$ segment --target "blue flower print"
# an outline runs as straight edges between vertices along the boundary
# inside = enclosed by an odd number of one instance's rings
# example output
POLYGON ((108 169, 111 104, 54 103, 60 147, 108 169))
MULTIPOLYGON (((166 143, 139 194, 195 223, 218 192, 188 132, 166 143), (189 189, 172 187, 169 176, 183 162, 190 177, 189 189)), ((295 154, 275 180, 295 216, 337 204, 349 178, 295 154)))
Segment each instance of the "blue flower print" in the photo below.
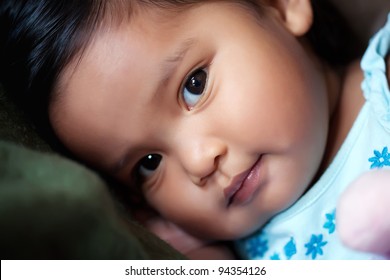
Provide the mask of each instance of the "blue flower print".
POLYGON ((305 246, 307 249, 306 255, 310 255, 311 253, 311 257, 314 261, 315 258, 316 260, 317 254, 322 255, 323 255, 323 252, 322 247, 326 245, 329 242, 323 241, 323 236, 322 234, 316 235, 312 234, 311 239, 305 246))
POLYGON ((262 236, 257 236, 259 237, 252 238, 248 240, 246 245, 246 249, 251 259, 264 257, 265 254, 269 248, 268 247, 268 240, 263 238, 262 236))
POLYGON ((387 146, 383 148, 382 152, 375 150, 374 151, 375 156, 368 159, 372 164, 370 167, 371 169, 376 168, 382 168, 385 166, 390 166, 390 155, 388 151, 388 147, 387 146))
POLYGON ((328 213, 324 216, 326 216, 327 222, 322 226, 326 229, 328 229, 328 233, 330 234, 334 233, 336 226, 335 222, 336 216, 336 210, 334 210, 330 213, 328 213))
POLYGON ((270 260, 280 260, 279 254, 275 253, 270 257, 270 260))
POLYGON ((287 258, 287 259, 291 259, 291 257, 297 253, 296 245, 294 240, 295 239, 291 237, 290 241, 284 246, 284 252, 287 258))

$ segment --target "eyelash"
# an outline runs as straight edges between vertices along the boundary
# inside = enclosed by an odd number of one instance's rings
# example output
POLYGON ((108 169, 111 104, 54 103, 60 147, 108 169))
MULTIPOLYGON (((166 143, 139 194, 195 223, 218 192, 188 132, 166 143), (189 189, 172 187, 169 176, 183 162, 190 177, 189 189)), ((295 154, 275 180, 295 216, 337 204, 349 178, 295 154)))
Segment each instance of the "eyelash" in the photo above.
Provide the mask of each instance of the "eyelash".
MULTIPOLYGON (((207 67, 200 67, 188 74, 185 78, 180 88, 179 95, 180 100, 184 103, 188 110, 192 110, 199 102, 203 97, 203 96, 207 89, 208 85, 208 77, 209 75, 207 67), (188 93, 195 96, 195 95, 199 97, 199 99, 195 101, 192 101, 193 104, 188 104, 192 102, 187 100, 186 101, 185 92, 187 86, 193 86, 192 90, 198 90, 197 87, 201 87, 201 91, 198 93, 191 92, 187 90, 188 93), (195 78, 196 75, 198 79, 200 79, 204 78, 204 81, 201 81, 202 84, 198 86, 194 84, 194 83, 198 82, 194 79, 192 84, 189 84, 191 76, 195 78)), ((188 97, 192 99, 194 98, 192 97, 188 97)))
POLYGON ((147 181, 149 177, 153 176, 153 174, 160 166, 163 159, 163 158, 164 157, 159 154, 153 153, 151 153, 141 158, 137 163, 134 169, 133 168, 132 177, 133 179, 136 183, 137 184, 142 186, 145 181, 147 181), (144 162, 146 165, 149 164, 153 165, 153 166, 149 166, 150 168, 143 166, 143 162, 144 160, 151 161, 153 160, 158 162, 156 167, 154 168, 154 164, 156 164, 156 162, 144 162))

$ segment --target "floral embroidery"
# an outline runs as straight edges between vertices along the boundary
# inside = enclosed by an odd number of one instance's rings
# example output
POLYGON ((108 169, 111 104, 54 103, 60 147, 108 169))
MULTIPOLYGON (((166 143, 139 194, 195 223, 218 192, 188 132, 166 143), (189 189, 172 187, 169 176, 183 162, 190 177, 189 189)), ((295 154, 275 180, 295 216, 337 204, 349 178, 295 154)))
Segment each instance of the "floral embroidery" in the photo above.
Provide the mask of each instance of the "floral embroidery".
POLYGON ((323 241, 323 236, 322 234, 316 235, 312 234, 311 239, 305 246, 307 249, 306 255, 310 255, 311 253, 311 257, 314 261, 315 258, 316 260, 317 254, 322 255, 323 255, 323 252, 322 247, 326 245, 329 242, 323 241))
POLYGON ((336 209, 331 212, 332 213, 328 213, 324 216, 326 216, 327 222, 322 226, 326 229, 328 229, 328 233, 330 234, 334 233, 336 227, 335 223, 336 215, 336 209))
POLYGON ((376 168, 382 168, 385 166, 390 166, 390 155, 388 151, 388 147, 387 146, 383 148, 382 152, 375 150, 374 151, 375 156, 368 159, 372 164, 370 167, 371 169, 376 168))
POLYGON ((263 239, 262 236, 258 236, 260 237, 257 237, 249 239, 247 245, 246 243, 246 248, 250 258, 253 259, 253 258, 262 257, 260 258, 264 257, 265 254, 269 248, 268 247, 268 241, 267 239, 263 239))
POLYGON ((284 252, 287 258, 287 259, 291 259, 291 257, 297 253, 296 245, 294 240, 295 239, 291 237, 290 241, 284 246, 284 252))
POLYGON ((275 253, 270 257, 270 260, 280 260, 279 254, 275 253))

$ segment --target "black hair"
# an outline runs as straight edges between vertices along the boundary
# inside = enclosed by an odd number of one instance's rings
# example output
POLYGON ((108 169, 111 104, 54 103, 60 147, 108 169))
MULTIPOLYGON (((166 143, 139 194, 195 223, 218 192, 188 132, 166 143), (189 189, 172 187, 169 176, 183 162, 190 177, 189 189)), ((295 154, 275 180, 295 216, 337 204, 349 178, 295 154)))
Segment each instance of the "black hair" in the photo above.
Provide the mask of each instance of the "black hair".
MULTIPOLYGON (((48 117, 48 106, 53 96, 53 90, 62 71, 67 65, 71 61, 85 49, 96 32, 102 25, 102 21, 108 17, 120 17, 119 12, 131 13, 132 4, 149 5, 165 8, 172 8, 195 4, 203 1, 189 0, 78 0, 2 0, 0 4, 0 81, 13 100, 20 105, 42 132, 42 136, 57 143, 51 128, 48 117)), ((313 0, 314 14, 314 23, 307 36, 312 43, 314 49, 319 55, 334 64, 345 63, 355 56, 350 47, 354 42, 350 29, 346 28, 346 24, 327 0, 313 0)), ((238 0, 233 2, 255 6, 258 1, 252 0, 238 0)))
POLYGON ((361 55, 364 49, 364 43, 359 41, 357 34, 352 30, 347 21, 332 4, 329 0, 312 0, 313 15, 314 21, 309 31, 306 35, 317 55, 332 65, 337 66, 344 65, 361 55))
POLYGON ((70 60, 87 45, 101 11, 104 9, 103 5, 105 1, 93 0, 57 0, 53 1, 39 0, 1 0, 0 9, 0 81, 13 101, 20 105, 40 131, 42 136, 51 142, 56 140, 52 132, 48 117, 48 107, 56 81, 62 70, 70 60))

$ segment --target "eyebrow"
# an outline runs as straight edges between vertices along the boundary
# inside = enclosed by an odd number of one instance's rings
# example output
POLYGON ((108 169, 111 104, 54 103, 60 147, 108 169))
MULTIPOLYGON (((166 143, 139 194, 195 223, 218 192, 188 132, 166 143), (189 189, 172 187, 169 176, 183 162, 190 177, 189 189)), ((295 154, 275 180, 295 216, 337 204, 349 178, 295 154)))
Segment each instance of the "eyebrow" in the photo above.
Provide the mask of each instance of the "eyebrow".
POLYGON ((161 66, 161 71, 163 74, 160 81, 157 85, 162 85, 166 84, 176 71, 180 63, 184 58, 186 54, 196 42, 197 41, 193 38, 188 38, 182 42, 172 56, 170 56, 164 60, 161 66))
MULTIPOLYGON (((161 73, 163 73, 161 78, 158 84, 159 87, 167 83, 176 71, 179 65, 184 58, 186 54, 197 41, 193 38, 188 38, 182 42, 173 54, 165 59, 162 63, 160 67, 161 67, 161 73)), ((119 160, 114 163, 110 169, 115 174, 125 167, 130 161, 132 152, 131 153, 131 149, 126 151, 126 153, 119 160)))

